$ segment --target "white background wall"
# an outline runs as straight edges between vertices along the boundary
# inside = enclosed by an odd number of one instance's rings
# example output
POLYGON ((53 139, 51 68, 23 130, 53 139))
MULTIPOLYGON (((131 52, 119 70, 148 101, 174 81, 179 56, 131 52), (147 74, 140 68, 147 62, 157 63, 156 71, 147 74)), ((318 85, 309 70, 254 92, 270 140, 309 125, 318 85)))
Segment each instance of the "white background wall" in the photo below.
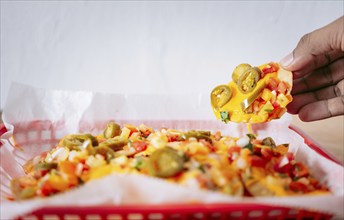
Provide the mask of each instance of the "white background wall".
POLYGON ((1 108, 4 107, 10 83, 15 81, 38 87, 60 89, 85 90, 120 93, 208 93, 215 85, 229 81, 232 70, 239 63, 246 62, 256 65, 273 60, 278 61, 293 49, 302 35, 322 26, 343 15, 343 1, 319 1, 291 2, 255 1, 250 2, 228 1, 209 2, 153 1, 146 2, 134 1, 104 1, 100 2, 66 1, 1 1, 1 108))

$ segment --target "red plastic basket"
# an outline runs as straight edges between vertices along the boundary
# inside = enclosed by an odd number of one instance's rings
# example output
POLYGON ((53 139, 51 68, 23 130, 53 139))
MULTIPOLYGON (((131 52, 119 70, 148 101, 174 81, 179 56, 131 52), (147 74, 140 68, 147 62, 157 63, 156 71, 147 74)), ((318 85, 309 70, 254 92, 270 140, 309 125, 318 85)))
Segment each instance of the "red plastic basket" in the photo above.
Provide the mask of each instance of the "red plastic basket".
MULTIPOLYGON (((332 218, 332 214, 322 213, 313 210, 306 210, 286 207, 257 204, 242 204, 238 203, 232 204, 216 203, 210 204, 195 203, 191 204, 173 204, 151 205, 134 205, 90 206, 61 206, 45 207, 23 216, 17 219, 30 220, 42 219, 57 220, 61 219, 78 220, 84 219, 89 220, 101 220, 99 219, 113 220, 122 219, 120 220, 159 219, 250 219, 326 219, 332 218)), ((26 126, 15 130, 16 134, 23 132, 27 132, 28 128, 36 135, 30 135, 25 133, 26 144, 31 143, 35 143, 43 133, 48 131, 50 139, 40 140, 40 144, 48 144, 57 143, 59 138, 55 132, 64 125, 58 123, 53 125, 50 122, 44 121, 29 122, 26 126)), ((304 138, 307 145, 321 155, 339 164, 342 164, 323 149, 298 128, 294 127, 289 127, 304 138)), ((7 131, 4 125, 0 123, 0 136, 7 131)), ((103 127, 102 122, 95 127, 103 127)), ((20 145, 25 143, 17 143, 20 145)), ((166 126, 172 126, 167 124, 166 126)))
POLYGON ((115 206, 109 206, 75 207, 47 207, 36 211, 24 217, 18 219, 68 219, 72 220, 81 219, 85 219, 94 220, 98 219, 111 220, 120 219, 127 220, 152 219, 156 220, 193 219, 209 219, 213 220, 232 219, 245 219, 260 220, 279 219, 329 219, 333 216, 326 214, 303 210, 293 209, 283 207, 254 204, 192 204, 182 205, 178 204, 164 205, 115 206))

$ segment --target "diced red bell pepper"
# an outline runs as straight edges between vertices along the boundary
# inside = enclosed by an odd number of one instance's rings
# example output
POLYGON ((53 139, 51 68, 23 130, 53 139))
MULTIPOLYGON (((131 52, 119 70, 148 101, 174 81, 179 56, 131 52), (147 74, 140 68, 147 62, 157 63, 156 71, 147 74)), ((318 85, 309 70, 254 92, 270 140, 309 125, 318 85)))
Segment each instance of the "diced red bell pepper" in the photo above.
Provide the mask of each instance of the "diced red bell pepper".
POLYGON ((235 152, 240 153, 240 152, 242 148, 238 146, 233 146, 229 148, 228 151, 229 154, 235 152))
POLYGON ((293 169, 294 171, 294 167, 291 163, 292 160, 294 160, 294 156, 291 152, 287 152, 287 154, 280 158, 276 164, 274 166, 274 170, 278 172, 287 174, 292 175, 293 169))
POLYGON ((273 154, 271 149, 266 148, 262 148, 261 151, 262 156, 267 160, 270 160, 272 158, 273 154))
POLYGON ((254 155, 261 156, 261 148, 259 147, 253 147, 253 153, 254 155))
POLYGON ((139 127, 139 130, 142 136, 146 138, 147 137, 153 132, 153 129, 143 124, 142 123, 139 127))
POLYGON ((303 183, 296 181, 295 182, 291 182, 289 186, 290 190, 294 191, 301 192, 305 193, 309 191, 307 185, 306 185, 303 183))
POLYGON ((270 73, 277 72, 279 68, 277 64, 273 63, 269 63, 269 64, 265 66, 262 70, 263 74, 265 74, 265 75, 270 73))
POLYGON ((290 161, 294 160, 294 154, 291 152, 287 152, 286 157, 287 155, 288 160, 290 161))
POLYGON ((276 102, 273 102, 272 105, 273 106, 275 110, 279 108, 280 108, 280 104, 276 102))
POLYGON ((310 181, 309 185, 313 186, 315 189, 320 189, 321 187, 321 185, 318 180, 312 177, 308 177, 309 182, 310 181))
POLYGON ((128 128, 130 131, 129 138, 134 132, 138 132, 138 131, 135 125, 127 124, 125 124, 124 127, 128 128))
POLYGON ((271 63, 267 64, 267 65, 263 67, 261 75, 262 78, 266 76, 268 74, 272 73, 277 72, 279 68, 278 66, 279 65, 274 63, 271 63))
POLYGON ((80 163, 82 166, 82 173, 85 172, 89 171, 91 168, 88 164, 84 163, 80 163))
POLYGON ((249 158, 249 163, 251 166, 262 167, 264 168, 266 164, 266 161, 260 157, 256 155, 251 155, 249 158))
POLYGON ((280 173, 288 174, 290 175, 293 169, 293 166, 289 163, 281 167, 280 167, 277 162, 274 167, 274 170, 280 173))
POLYGON ((137 153, 140 152, 141 152, 147 149, 147 143, 142 141, 136 141, 132 143, 132 147, 134 148, 137 153))
POLYGON ((39 191, 38 190, 38 194, 39 194, 44 197, 46 197, 54 193, 54 189, 52 187, 49 183, 49 181, 48 183, 47 181, 43 183, 39 191))
POLYGON ((285 82, 281 81, 278 85, 277 91, 282 94, 286 94, 287 88, 288 90, 288 86, 285 82))
POLYGON ((149 136, 152 132, 151 130, 147 129, 144 129, 140 130, 140 131, 143 137, 145 137, 145 138, 149 136))
POLYGON ((181 140, 180 139, 180 135, 176 134, 170 134, 166 137, 168 137, 168 142, 173 142, 181 140))
POLYGON ((242 148, 238 146, 233 146, 229 148, 228 151, 228 159, 231 163, 235 158, 232 157, 236 154, 239 155, 242 148))
POLYGON ((279 81, 273 77, 271 77, 268 79, 267 86, 271 91, 275 91, 274 90, 276 91, 278 87, 279 81))

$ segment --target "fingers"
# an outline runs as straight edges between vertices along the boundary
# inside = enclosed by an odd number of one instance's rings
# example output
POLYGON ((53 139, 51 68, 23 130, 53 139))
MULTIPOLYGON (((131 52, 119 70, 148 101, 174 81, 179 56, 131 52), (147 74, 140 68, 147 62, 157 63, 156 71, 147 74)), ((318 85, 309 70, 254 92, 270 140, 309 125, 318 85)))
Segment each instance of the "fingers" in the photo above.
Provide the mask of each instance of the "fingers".
POLYGON ((344 114, 344 15, 340 18, 328 25, 303 36, 296 47, 291 54, 281 60, 280 63, 283 68, 287 70, 292 71, 294 76, 293 87, 294 100, 288 107, 289 113, 299 114, 300 119, 304 121, 313 121, 339 115, 344 114))
MULTIPOLYGON (((339 97, 344 95, 344 80, 342 80, 336 85, 328 87, 318 90, 311 92, 299 94, 294 96, 293 98, 293 102, 288 105, 288 112, 292 114, 296 114, 298 113, 300 114, 302 108, 312 103, 315 103, 322 100, 333 99, 331 98, 339 97)), ((313 109, 314 111, 318 111, 318 109, 313 109)))
POLYGON ((338 19, 330 24, 322 28, 305 35, 301 38, 297 46, 292 53, 280 61, 282 67, 290 71, 293 71, 298 77, 308 73, 313 70, 320 67, 328 64, 339 58, 344 56, 344 16, 338 19))
POLYGON ((330 117, 344 114, 344 79, 337 84, 338 85, 328 87, 312 92, 307 93, 299 94, 295 96, 293 102, 288 105, 288 112, 294 114, 298 113, 301 120, 306 121, 312 121, 316 120, 323 119, 330 117))
POLYGON ((312 103, 302 107, 299 113, 299 118, 303 121, 313 121, 327 118, 344 114, 344 95, 342 95, 342 96, 326 100, 324 100, 312 103))
POLYGON ((308 54, 301 57, 295 61, 295 63, 294 68, 298 70, 293 71, 293 74, 294 78, 299 78, 304 76, 312 71, 324 66, 326 66, 330 64, 338 59, 342 57, 344 57, 344 52, 340 51, 333 51, 318 55, 308 54))
POLYGON ((315 71, 307 75, 300 78, 294 79, 293 83, 293 87, 292 94, 297 94, 311 91, 322 88, 326 86, 334 85, 344 78, 344 58, 338 60, 331 64, 315 71))

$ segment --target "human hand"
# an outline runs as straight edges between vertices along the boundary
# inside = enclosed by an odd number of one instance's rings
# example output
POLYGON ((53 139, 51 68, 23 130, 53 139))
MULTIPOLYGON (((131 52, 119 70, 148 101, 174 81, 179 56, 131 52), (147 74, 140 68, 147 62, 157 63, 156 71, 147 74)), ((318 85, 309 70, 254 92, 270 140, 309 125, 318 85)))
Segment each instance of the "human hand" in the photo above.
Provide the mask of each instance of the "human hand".
POLYGON ((280 61, 281 66, 286 69, 293 72, 293 88, 292 92, 294 100, 288 106, 288 112, 294 114, 299 114, 300 119, 304 121, 314 121, 344 114, 344 16, 326 26, 305 35, 301 38, 298 44, 291 54, 288 55, 280 61))

